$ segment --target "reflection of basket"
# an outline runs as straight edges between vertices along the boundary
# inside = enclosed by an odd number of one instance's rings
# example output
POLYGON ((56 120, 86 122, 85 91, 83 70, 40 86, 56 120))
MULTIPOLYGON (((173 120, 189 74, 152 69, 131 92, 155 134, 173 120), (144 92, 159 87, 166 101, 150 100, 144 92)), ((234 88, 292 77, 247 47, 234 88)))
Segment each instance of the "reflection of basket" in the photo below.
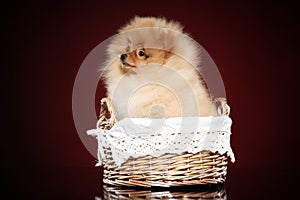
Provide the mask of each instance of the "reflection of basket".
MULTIPOLYGON (((105 159, 103 157, 103 169, 104 167, 103 179, 104 183, 119 186, 142 186, 144 187, 159 186, 163 187, 189 185, 206 184, 215 184, 224 182, 226 177, 227 169, 227 157, 226 153, 222 155, 208 151, 202 151, 196 154, 185 152, 179 155, 175 154, 165 154, 158 157, 154 157, 148 156, 136 158, 131 158, 128 160, 120 167, 116 166, 112 157, 112 153, 110 148, 104 148, 105 159)), ((97 126, 105 131, 109 130, 116 122, 116 114, 113 109, 111 101, 109 98, 104 98, 101 102, 100 118, 97 126)), ((225 100, 219 98, 219 102, 222 109, 222 115, 229 115, 228 107, 225 100)))
POLYGON ((137 190, 130 188, 110 187, 104 186, 104 199, 110 200, 121 199, 125 200, 134 199, 136 200, 141 199, 200 199, 198 200, 207 199, 223 200, 227 199, 225 188, 223 184, 219 184, 214 187, 200 188, 191 187, 193 188, 172 188, 172 190, 154 190, 156 191, 141 189, 137 190))

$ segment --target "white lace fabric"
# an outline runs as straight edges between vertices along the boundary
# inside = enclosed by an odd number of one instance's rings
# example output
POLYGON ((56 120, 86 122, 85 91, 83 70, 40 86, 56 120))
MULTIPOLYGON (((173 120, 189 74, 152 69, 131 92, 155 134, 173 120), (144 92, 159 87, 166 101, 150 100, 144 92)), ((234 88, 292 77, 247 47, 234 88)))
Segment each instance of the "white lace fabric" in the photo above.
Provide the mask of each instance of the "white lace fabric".
POLYGON ((227 153, 233 163, 235 160, 234 155, 230 145, 230 140, 232 120, 227 116, 221 116, 219 117, 183 117, 163 119, 133 118, 126 118, 116 123, 113 128, 105 132, 100 128, 88 130, 87 133, 96 137, 98 141, 98 161, 97 165, 102 165, 103 158, 105 160, 104 148, 110 148, 112 152, 112 156, 114 161, 117 166, 121 166, 125 162, 131 157, 135 158, 147 156, 157 157, 167 153, 170 154, 180 154, 184 152, 193 153, 197 153, 206 150, 216 153, 223 154, 227 153))

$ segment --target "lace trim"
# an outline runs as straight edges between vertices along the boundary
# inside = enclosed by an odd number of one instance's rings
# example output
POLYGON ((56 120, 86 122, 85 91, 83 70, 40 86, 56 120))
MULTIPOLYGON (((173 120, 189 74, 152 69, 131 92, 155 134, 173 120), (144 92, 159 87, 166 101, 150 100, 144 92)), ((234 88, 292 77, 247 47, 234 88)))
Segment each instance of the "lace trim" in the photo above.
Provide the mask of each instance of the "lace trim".
POLYGON ((180 118, 158 119, 136 118, 126 118, 120 121, 110 130, 106 132, 99 128, 87 131, 88 134, 96 137, 98 141, 98 165, 102 165, 103 159, 105 159, 104 148, 110 148, 112 152, 112 156, 114 161, 117 166, 121 166, 125 162, 131 157, 136 158, 148 155, 155 157, 168 153, 180 154, 184 152, 193 153, 197 153, 206 150, 210 151, 214 153, 227 154, 233 163, 235 160, 234 155, 230 146, 231 125, 232 123, 231 119, 227 116, 221 116, 219 117, 188 117, 180 118))

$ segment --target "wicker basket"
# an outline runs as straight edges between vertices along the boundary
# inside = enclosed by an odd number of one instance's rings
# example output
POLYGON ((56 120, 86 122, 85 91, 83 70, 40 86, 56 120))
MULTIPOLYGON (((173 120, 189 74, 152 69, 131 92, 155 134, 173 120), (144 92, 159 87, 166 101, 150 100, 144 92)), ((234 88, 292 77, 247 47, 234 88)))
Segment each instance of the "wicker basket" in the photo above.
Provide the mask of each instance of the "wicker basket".
MULTIPOLYGON (((104 149, 105 157, 103 161, 103 181, 104 183, 116 186, 135 186, 150 187, 154 186, 163 187, 191 185, 212 184, 223 183, 225 180, 227 172, 227 154, 222 155, 208 151, 203 151, 196 154, 185 152, 179 155, 175 154, 167 154, 157 157, 146 156, 127 160, 122 166, 118 167, 115 164, 112 158, 112 153, 110 148, 104 149)), ((113 109, 111 100, 108 98, 103 98, 101 101, 100 117, 97 126, 105 131, 109 130, 116 122, 116 114, 113 109)), ((222 115, 228 115, 227 105, 225 99, 218 99, 222 108, 222 115)))

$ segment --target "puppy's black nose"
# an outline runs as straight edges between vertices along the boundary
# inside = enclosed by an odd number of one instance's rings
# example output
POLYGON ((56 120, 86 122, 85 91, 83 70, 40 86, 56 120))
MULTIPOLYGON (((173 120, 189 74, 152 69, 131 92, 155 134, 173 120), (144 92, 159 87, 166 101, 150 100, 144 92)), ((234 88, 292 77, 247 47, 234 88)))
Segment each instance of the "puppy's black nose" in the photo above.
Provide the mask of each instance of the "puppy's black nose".
POLYGON ((127 54, 122 54, 120 57, 121 60, 123 61, 127 58, 127 54))

